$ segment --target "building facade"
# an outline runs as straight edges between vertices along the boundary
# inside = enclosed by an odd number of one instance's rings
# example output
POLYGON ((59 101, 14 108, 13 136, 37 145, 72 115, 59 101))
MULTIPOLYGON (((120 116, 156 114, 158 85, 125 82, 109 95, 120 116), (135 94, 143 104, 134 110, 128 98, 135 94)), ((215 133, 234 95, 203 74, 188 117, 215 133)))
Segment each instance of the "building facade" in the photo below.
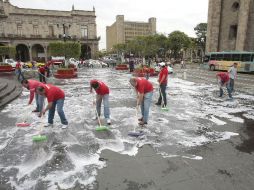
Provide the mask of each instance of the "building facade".
POLYGON ((207 37, 206 48, 206 52, 227 51, 254 51, 254 0, 209 0, 208 22, 207 37))
POLYGON ((3 46, 11 45, 16 47, 16 58, 25 61, 33 60, 46 61, 50 56, 48 49, 49 42, 53 42, 66 40, 75 43, 81 43, 81 58, 89 58, 93 57, 98 49, 99 38, 97 36, 95 8, 91 11, 75 10, 73 6, 71 11, 61 11, 21 8, 14 6, 7 0, 0 0, 0 45, 3 46))
POLYGON ((143 36, 152 35, 156 33, 156 18, 152 18, 154 17, 148 19, 148 22, 141 22, 125 21, 124 19, 124 15, 116 15, 116 20, 111 26, 107 26, 106 29, 106 45, 107 51, 110 51, 113 47, 114 45, 124 43, 133 39, 134 37, 139 36, 143 36))

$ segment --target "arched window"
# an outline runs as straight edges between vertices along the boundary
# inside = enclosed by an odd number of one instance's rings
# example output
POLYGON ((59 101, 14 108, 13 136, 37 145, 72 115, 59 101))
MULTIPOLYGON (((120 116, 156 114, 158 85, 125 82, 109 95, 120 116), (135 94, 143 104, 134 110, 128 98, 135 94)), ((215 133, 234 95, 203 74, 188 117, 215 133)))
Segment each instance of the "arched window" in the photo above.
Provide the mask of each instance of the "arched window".
POLYGON ((239 10, 240 6, 239 2, 234 2, 232 5, 232 11, 234 11, 234 12, 239 10))

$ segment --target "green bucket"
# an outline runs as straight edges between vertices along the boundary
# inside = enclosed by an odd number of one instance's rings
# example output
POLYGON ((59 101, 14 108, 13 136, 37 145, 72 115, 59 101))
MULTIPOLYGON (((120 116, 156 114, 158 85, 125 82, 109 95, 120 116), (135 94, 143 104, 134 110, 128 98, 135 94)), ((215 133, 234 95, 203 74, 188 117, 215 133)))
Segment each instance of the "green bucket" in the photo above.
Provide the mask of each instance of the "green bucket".
POLYGON ((33 136, 32 139, 34 142, 46 141, 47 140, 47 136, 43 135, 36 135, 38 136, 33 136))

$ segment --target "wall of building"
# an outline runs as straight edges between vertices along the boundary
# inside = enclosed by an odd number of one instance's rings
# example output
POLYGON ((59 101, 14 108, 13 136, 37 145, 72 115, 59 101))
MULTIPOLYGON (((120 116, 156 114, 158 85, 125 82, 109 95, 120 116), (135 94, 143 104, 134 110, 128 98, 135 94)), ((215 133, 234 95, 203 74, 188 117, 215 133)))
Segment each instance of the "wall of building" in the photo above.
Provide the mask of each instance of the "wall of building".
POLYGON ((65 27, 65 32, 66 36, 70 36, 69 40, 73 41, 78 41, 82 44, 87 44, 92 50, 92 55, 93 57, 98 49, 98 44, 96 20, 95 10, 91 11, 76 10, 66 11, 61 11, 34 9, 30 9, 20 8, 12 5, 8 2, 0 1, 0 11, 3 10, 5 16, 1 16, 1 11, 0 14, 0 43, 4 44, 8 44, 15 45, 19 43, 27 44, 28 48, 32 44, 40 44, 42 47, 47 46, 49 42, 63 40, 64 28, 65 27), (88 36, 82 36, 82 28, 86 27, 88 36), (53 27, 53 35, 50 28, 53 27))

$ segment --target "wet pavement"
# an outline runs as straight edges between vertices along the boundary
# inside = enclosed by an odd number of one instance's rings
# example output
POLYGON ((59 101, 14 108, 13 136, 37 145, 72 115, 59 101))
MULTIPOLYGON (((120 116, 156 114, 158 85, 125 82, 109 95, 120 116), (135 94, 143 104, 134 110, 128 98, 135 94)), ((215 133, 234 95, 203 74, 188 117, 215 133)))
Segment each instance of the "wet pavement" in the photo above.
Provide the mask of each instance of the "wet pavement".
MULTIPOLYGON (((110 69, 85 69, 79 71, 79 78, 68 80, 50 80, 66 91, 65 111, 70 123, 68 130, 58 128, 60 118, 56 115, 54 128, 46 129, 42 127, 46 119, 38 119, 36 115, 30 113, 31 108, 26 106, 29 93, 24 90, 21 97, 10 104, 0 112, 1 121, 0 146, 0 187, 6 189, 66 189, 114 189, 118 190, 159 189, 252 189, 254 174, 253 152, 254 148, 254 98, 251 88, 238 88, 242 85, 236 84, 236 90, 233 101, 228 101, 226 96, 219 98, 217 94, 218 90, 215 81, 215 73, 194 68, 187 69, 187 80, 183 80, 183 71, 175 67, 176 74, 170 75, 168 87, 168 98, 169 112, 164 112, 158 107, 154 105, 158 96, 158 89, 155 89, 149 123, 146 128, 139 128, 135 114, 135 93, 127 82, 131 75, 126 72, 120 72, 110 69), (101 79, 107 83, 111 89, 110 99, 112 124, 108 132, 96 132, 95 127, 99 124, 91 118, 96 114, 92 102, 95 96, 89 93, 89 80, 93 78, 101 79), (39 143, 32 142, 32 136, 40 133, 47 135, 48 141, 39 143), (138 138, 129 137, 127 133, 134 130, 142 130, 145 135, 138 138), (28 128, 17 128, 14 124, 25 120, 31 122, 32 126, 28 128), (201 82, 194 77, 202 77, 207 79, 201 82), (194 73, 192 78, 190 73, 194 73)), ((150 78, 156 88, 157 78, 150 78)), ((242 75, 250 79, 254 81, 253 75, 242 75)))

